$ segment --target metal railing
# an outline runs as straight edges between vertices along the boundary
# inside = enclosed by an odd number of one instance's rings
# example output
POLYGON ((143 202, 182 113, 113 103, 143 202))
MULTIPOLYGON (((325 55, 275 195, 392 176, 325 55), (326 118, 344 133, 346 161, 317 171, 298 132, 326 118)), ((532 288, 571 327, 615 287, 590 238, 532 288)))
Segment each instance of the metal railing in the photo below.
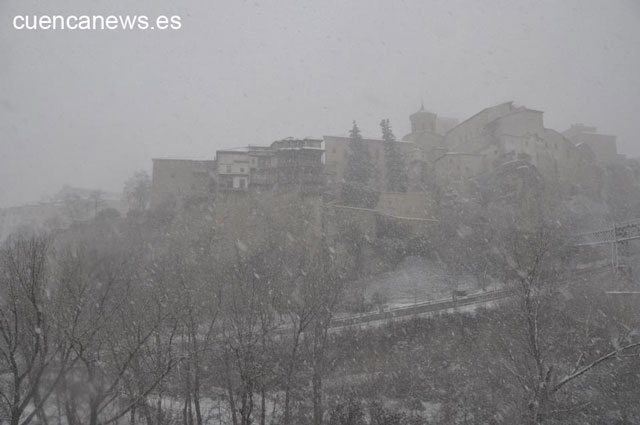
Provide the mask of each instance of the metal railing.
POLYGON ((513 291, 506 289, 493 291, 461 297, 455 297, 444 299, 425 302, 395 308, 384 311, 365 313, 347 317, 337 318, 331 321, 330 328, 334 328, 345 327, 378 321, 385 321, 408 316, 447 310, 459 307, 498 300, 509 297, 513 291))

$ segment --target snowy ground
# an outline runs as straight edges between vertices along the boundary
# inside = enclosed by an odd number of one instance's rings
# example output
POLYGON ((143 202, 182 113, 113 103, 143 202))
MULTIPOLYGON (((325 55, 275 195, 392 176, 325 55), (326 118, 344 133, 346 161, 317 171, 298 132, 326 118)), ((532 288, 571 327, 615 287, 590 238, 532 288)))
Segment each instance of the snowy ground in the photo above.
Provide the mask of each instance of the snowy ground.
MULTIPOLYGON (((388 300, 387 305, 389 309, 427 301, 445 299, 452 297, 452 289, 466 291, 468 295, 482 292, 473 276, 462 276, 452 285, 446 274, 446 268, 443 263, 424 259, 420 257, 407 257, 395 270, 365 279, 356 283, 364 288, 365 297, 370 300, 375 293, 383 294, 388 300)), ((502 289, 500 282, 491 281, 486 291, 502 289)))

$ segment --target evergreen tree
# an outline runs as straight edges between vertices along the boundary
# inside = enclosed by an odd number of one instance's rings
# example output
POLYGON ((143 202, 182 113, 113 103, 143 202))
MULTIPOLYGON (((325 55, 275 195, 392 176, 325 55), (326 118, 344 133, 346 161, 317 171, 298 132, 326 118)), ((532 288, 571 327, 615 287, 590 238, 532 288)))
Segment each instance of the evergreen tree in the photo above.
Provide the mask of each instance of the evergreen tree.
POLYGON ((360 133, 361 132, 354 120, 352 129, 350 133, 350 150, 344 172, 344 181, 342 189, 341 197, 344 204, 358 207, 373 208, 377 205, 378 197, 378 192, 372 188, 370 184, 373 170, 373 166, 368 149, 360 133))
POLYGON ((398 149, 398 147, 388 119, 383 119, 380 124, 382 131, 382 136, 384 141, 385 153, 385 158, 387 185, 388 190, 396 192, 406 192, 408 185, 408 178, 406 166, 404 159, 398 149))
POLYGON ((372 175, 373 166, 368 148, 361 135, 358 126, 354 120, 350 135, 350 141, 349 146, 350 150, 344 172, 344 178, 347 183, 355 183, 368 186, 372 175))

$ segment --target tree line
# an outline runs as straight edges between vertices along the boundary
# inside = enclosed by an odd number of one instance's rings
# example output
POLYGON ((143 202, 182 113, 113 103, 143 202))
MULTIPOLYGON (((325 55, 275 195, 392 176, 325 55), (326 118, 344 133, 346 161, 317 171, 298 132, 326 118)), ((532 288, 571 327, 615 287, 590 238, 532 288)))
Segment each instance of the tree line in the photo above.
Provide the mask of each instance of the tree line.
POLYGON ((15 425, 35 423, 99 424, 122 423, 183 423, 188 425, 211 423, 216 393, 225 405, 216 409, 216 420, 232 424, 271 423, 277 416, 280 423, 292 424, 302 392, 313 391, 316 416, 323 412, 322 382, 328 326, 340 297, 343 278, 335 264, 334 252, 322 239, 302 241, 291 228, 285 232, 270 231, 260 246, 238 240, 226 260, 220 260, 214 229, 195 228, 187 221, 169 227, 140 223, 148 219, 136 216, 126 219, 97 219, 90 223, 82 223, 56 235, 21 233, 8 238, 0 250, 0 421, 15 425), (313 380, 308 389, 301 382, 303 376, 313 380))
MULTIPOLYGON (((313 210, 276 197, 271 205, 251 199, 231 206, 221 220, 209 204, 171 217, 152 212, 122 218, 100 217, 51 235, 20 233, 8 239, 0 250, 0 421, 13 425, 44 424, 185 424, 310 424, 529 423, 567 423, 589 407, 582 404, 589 394, 608 388, 591 377, 607 380, 598 371, 609 371, 616 380, 617 371, 637 367, 639 320, 633 300, 610 301, 591 286, 571 284, 571 248, 566 246, 560 221, 533 214, 525 227, 522 221, 493 209, 485 216, 462 200, 442 197, 440 223, 421 253, 442 257, 452 277, 464 271, 501 279, 513 292, 514 296, 477 319, 442 319, 443 327, 418 326, 413 340, 399 341, 401 335, 411 335, 411 328, 390 327, 377 331, 354 331, 341 335, 330 330, 332 317, 345 310, 352 274, 337 241, 329 239, 313 210), (429 419, 420 413, 428 398, 440 402, 438 417, 429 419), (367 396, 353 376, 381 384, 367 396), (394 410, 382 401, 391 397, 408 402, 394 410), (247 217, 261 217, 254 228, 247 217), (386 334, 387 343, 371 344, 386 334), (334 391, 336 381, 346 391, 334 391)), ((340 235, 347 244, 363 245, 370 242, 352 237, 346 229, 340 235)), ((632 388, 636 374, 618 385, 632 388)))

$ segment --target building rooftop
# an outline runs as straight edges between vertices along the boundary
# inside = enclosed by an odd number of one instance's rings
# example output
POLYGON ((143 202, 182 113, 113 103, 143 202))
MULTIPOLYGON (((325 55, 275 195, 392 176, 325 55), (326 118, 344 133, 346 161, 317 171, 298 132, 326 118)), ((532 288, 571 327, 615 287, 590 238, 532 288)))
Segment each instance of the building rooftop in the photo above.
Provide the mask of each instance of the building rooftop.
POLYGON ((471 120, 485 112, 502 106, 509 105, 510 108, 513 108, 513 101, 508 101, 510 102, 505 102, 500 104, 485 108, 464 120, 450 130, 448 131, 451 132, 460 127, 464 125, 471 120))
POLYGON ((216 154, 245 154, 249 153, 249 152, 248 148, 236 148, 238 149, 234 149, 218 150, 217 149, 216 154))
MULTIPOLYGON (((345 136, 332 136, 326 135, 322 137, 324 141, 328 140, 339 141, 349 141, 351 137, 345 136)), ((374 138, 367 138, 363 137, 363 141, 369 143, 369 142, 378 143, 383 143, 384 141, 385 140, 374 138)), ((394 141, 398 143, 409 144, 414 144, 416 143, 412 141, 402 140, 396 140, 394 141)))
POLYGON ((192 162, 196 161, 201 162, 214 162, 214 159, 208 159, 189 157, 161 157, 159 158, 152 158, 152 161, 188 161, 192 162))

